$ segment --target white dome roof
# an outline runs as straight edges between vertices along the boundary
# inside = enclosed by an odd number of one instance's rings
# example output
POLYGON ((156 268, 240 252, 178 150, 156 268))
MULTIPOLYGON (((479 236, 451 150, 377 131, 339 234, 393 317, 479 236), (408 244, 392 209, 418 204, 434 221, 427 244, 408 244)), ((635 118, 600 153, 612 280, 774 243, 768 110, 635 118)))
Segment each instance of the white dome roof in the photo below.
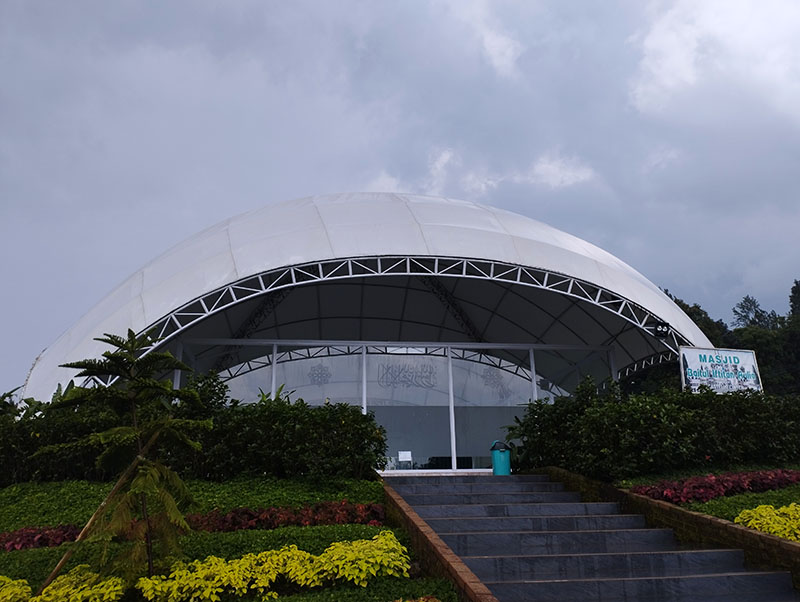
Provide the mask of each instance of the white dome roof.
POLYGON ((426 256, 483 259, 560 273, 611 291, 665 321, 691 345, 711 347, 710 343, 696 325, 660 290, 632 267, 592 244, 527 217, 475 203, 437 197, 381 193, 351 193, 310 197, 271 205, 228 219, 187 239, 139 269, 86 314, 35 360, 22 395, 48 400, 59 382, 66 383, 75 371, 57 367, 63 363, 99 355, 108 348, 92 339, 106 333, 123 333, 129 328, 140 333, 189 301, 241 279, 288 266, 340 258, 386 256, 426 256))

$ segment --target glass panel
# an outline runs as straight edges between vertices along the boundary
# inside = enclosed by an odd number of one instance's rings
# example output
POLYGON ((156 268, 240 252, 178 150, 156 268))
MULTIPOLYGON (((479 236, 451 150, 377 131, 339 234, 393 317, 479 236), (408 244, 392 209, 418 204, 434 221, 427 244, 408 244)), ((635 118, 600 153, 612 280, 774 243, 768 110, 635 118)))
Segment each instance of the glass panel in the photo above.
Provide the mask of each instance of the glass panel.
POLYGON ((387 428, 387 450, 388 462, 386 470, 405 469, 451 469, 451 460, 447 361, 440 348, 438 356, 421 355, 419 349, 397 348, 388 353, 367 355, 367 408, 374 412, 377 422, 387 428))
POLYGON ((521 416, 532 395, 532 388, 529 378, 529 356, 527 351, 502 352, 497 350, 482 352, 472 350, 464 351, 453 349, 454 356, 462 359, 453 359, 454 392, 457 462, 458 468, 491 468, 491 447, 494 440, 507 440, 505 426, 513 424, 515 416, 521 416))
MULTIPOLYGON (((345 403, 361 406, 361 353, 353 348, 354 354, 342 355, 328 355, 331 351, 319 348, 313 349, 279 346, 276 379, 277 388, 283 385, 283 392, 288 393, 293 401, 301 398, 310 405, 321 405, 327 400, 331 403, 345 403)), ((246 401, 258 400, 259 388, 269 395, 272 385, 272 367, 268 367, 246 374, 228 381, 232 397, 246 401)))
POLYGON ((539 399, 553 399, 554 397, 571 395, 584 378, 589 377, 599 386, 611 376, 607 352, 603 351, 579 350, 536 350, 534 358, 537 376, 539 399))
POLYGON ((342 355, 326 355, 331 351, 323 349, 294 349, 287 347, 279 347, 276 380, 278 387, 284 385, 283 393, 289 393, 292 400, 302 399, 310 405, 321 405, 326 402, 333 403, 345 403, 361 406, 361 352, 354 348, 350 349, 354 354, 342 355))

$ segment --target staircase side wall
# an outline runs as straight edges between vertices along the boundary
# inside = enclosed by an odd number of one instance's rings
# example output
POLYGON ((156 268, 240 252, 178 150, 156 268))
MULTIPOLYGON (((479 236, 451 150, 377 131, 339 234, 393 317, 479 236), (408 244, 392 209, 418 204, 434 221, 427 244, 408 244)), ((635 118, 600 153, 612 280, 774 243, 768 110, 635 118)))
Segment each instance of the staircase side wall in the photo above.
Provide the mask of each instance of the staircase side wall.
POLYGON ((557 467, 545 467, 540 472, 546 473, 552 481, 563 482, 568 490, 581 492, 584 502, 601 501, 618 502, 623 513, 642 514, 651 526, 672 528, 679 540, 688 543, 744 549, 746 563, 753 568, 764 569, 784 569, 790 571, 795 589, 800 589, 800 543, 794 542, 747 528, 731 522, 684 509, 676 505, 619 489, 607 483, 593 480, 557 467))
POLYGON ((422 568, 427 574, 448 579, 453 582, 461 602, 499 602, 493 594, 461 560, 417 514, 392 487, 384 483, 386 520, 390 524, 403 528, 409 534, 412 546, 419 559, 422 568))

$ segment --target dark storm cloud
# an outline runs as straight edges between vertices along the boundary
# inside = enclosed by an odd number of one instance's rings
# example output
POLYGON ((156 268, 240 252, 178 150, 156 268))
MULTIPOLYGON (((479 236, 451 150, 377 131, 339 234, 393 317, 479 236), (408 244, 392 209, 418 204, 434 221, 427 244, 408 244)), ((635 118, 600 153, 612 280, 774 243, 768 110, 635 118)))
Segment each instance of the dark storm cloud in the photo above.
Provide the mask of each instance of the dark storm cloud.
POLYGON ((799 14, 794 2, 716 2, 604 3, 447 1, 429 2, 304 2, 6 2, 0 5, 0 232, 3 334, 10 344, 0 376, 0 390, 21 383, 34 356, 127 275, 179 240, 228 216, 268 203, 315 193, 372 189, 427 192, 474 200, 518 211, 590 240, 622 258, 658 284, 724 318, 744 293, 756 296, 766 308, 785 312, 792 279, 800 277, 797 237, 800 142, 799 14))

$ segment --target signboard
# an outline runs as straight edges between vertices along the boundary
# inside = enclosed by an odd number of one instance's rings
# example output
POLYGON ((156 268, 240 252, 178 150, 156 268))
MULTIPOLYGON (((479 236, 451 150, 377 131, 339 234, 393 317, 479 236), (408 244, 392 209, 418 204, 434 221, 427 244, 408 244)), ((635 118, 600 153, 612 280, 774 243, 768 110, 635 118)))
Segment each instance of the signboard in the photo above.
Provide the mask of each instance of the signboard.
POLYGON ((759 391, 763 390, 754 351, 750 350, 713 349, 686 347, 680 347, 680 359, 682 383, 683 388, 690 387, 693 392, 697 392, 700 386, 705 386, 718 393, 724 393, 749 389, 759 391))

